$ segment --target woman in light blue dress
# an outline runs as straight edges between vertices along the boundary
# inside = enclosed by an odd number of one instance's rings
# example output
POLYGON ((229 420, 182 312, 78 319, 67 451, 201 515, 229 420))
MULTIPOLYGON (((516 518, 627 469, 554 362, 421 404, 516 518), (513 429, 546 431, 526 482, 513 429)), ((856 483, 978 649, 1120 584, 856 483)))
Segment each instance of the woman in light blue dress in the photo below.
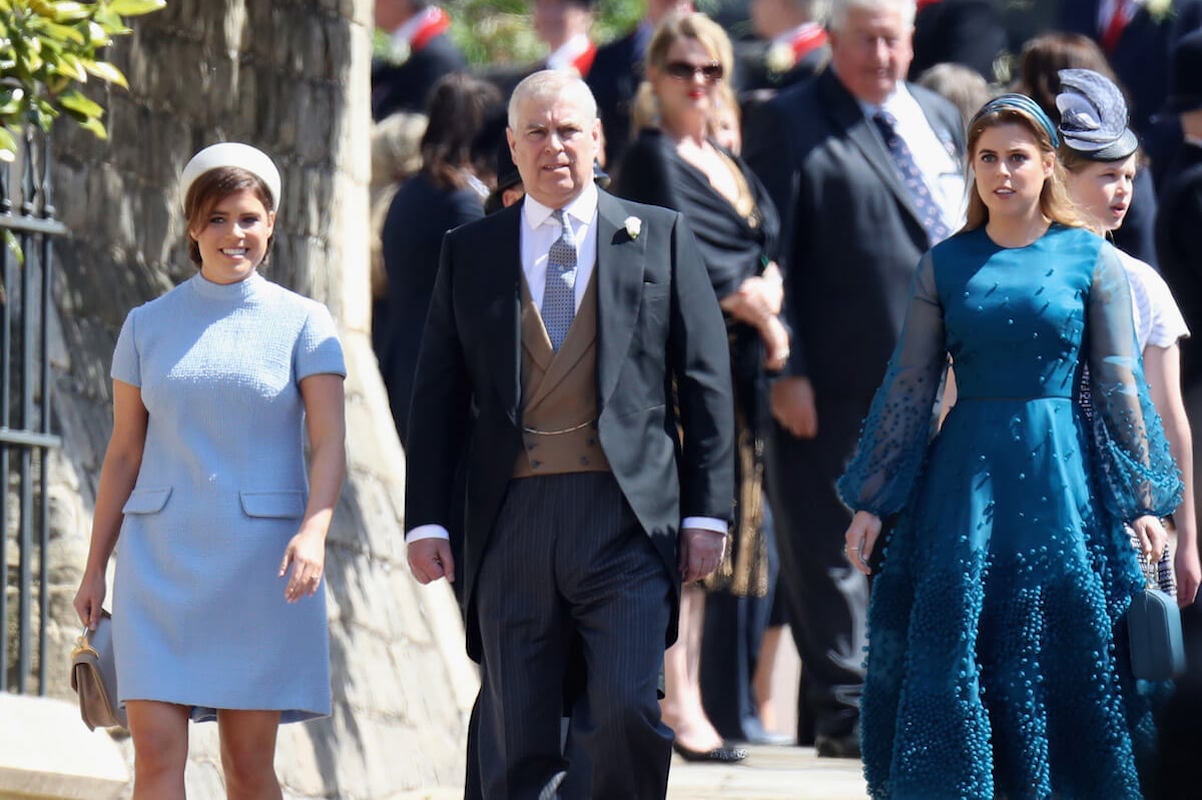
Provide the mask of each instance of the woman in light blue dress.
POLYGON ((1181 481, 1143 382, 1126 275, 1115 249, 1076 221, 1055 155, 1057 132, 1036 103, 1021 95, 1003 95, 984 106, 970 124, 968 142, 974 179, 966 229, 932 249, 920 264, 904 329, 839 491, 856 513, 846 533, 848 558, 860 571, 873 571, 866 681, 862 701, 862 752, 871 795, 892 800, 1049 800, 1128 800, 1141 797, 1154 735, 1151 712, 1158 686, 1134 681, 1122 615, 1144 582, 1123 523, 1131 524, 1145 553, 1160 555, 1168 539, 1158 520, 1180 501, 1181 481), (933 438, 932 409, 950 355, 959 397, 933 438), (1077 395, 1087 365, 1095 413, 1086 419, 1077 395), (878 543, 883 517, 895 522, 887 539, 878 543))
POLYGON ((344 476, 343 357, 332 319, 324 306, 267 281, 257 271, 270 249, 280 191, 279 171, 265 154, 244 144, 225 143, 204 149, 189 162, 180 181, 196 275, 165 295, 131 311, 121 331, 113 358, 114 428, 101 471, 88 562, 74 606, 86 624, 95 627, 105 595, 105 568, 116 548, 113 623, 119 698, 126 708, 135 751, 135 800, 183 798, 189 719, 218 721, 226 786, 230 798, 280 798, 273 762, 277 725, 330 713, 327 626, 322 576, 325 539, 344 476), (307 431, 312 455, 306 476, 302 433, 307 431))

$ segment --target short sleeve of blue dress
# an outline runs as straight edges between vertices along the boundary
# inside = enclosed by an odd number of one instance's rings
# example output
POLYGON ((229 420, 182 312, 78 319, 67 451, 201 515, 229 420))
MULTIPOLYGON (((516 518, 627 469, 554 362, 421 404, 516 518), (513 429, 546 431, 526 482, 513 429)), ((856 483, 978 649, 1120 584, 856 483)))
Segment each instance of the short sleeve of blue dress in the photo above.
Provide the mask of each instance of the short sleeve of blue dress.
POLYGON ((141 386, 140 367, 140 362, 135 339, 136 335, 136 315, 139 310, 135 308, 129 312, 122 326, 113 355, 111 370, 111 377, 115 379, 134 386, 141 386))
POLYGON ((308 484, 303 445, 305 403, 299 386, 307 376, 346 373, 334 322, 325 307, 255 275, 237 284, 214 284, 198 274, 166 294, 132 311, 125 321, 113 356, 112 377, 138 387, 147 415, 146 437, 138 479, 123 509, 124 517, 117 547, 113 602, 115 647, 120 700, 157 700, 191 707, 193 720, 214 720, 218 709, 279 710, 283 722, 302 721, 330 713, 329 657, 324 588, 294 604, 286 603, 278 566, 290 539, 296 534, 307 504, 308 484))

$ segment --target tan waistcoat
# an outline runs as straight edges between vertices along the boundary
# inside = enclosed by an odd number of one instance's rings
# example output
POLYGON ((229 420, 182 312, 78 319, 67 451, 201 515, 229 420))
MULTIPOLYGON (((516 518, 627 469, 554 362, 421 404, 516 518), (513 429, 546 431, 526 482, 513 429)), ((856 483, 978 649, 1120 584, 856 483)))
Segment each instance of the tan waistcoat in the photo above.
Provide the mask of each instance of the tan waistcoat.
POLYGON ((523 449, 516 460, 513 474, 515 478, 576 472, 609 471, 610 467, 601 448, 597 433, 596 380, 597 326, 596 275, 595 270, 568 333, 558 352, 553 350, 543 321, 524 277, 521 284, 522 399, 523 449))

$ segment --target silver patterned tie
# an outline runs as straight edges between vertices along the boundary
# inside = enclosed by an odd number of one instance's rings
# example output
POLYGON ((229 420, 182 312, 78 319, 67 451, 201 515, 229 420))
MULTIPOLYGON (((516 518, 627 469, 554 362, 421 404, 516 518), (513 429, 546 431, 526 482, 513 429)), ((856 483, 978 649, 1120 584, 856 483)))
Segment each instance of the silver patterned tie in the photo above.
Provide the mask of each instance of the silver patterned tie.
POLYGON ((577 273, 577 255, 575 238, 562 209, 556 209, 552 215, 561 227, 560 237, 550 246, 541 314, 554 351, 558 351, 568 332, 575 314, 575 297, 574 286, 577 273))

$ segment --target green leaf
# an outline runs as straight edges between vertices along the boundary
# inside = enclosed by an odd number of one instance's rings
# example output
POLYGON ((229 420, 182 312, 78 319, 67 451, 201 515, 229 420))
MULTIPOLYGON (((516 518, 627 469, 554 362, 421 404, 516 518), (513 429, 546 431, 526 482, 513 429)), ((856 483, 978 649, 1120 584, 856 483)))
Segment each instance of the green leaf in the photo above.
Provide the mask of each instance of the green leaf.
POLYGON ((80 127, 93 133, 98 138, 102 140, 107 140, 107 130, 99 118, 93 117, 80 123, 80 127))
POLYGON ((0 161, 11 162, 15 159, 15 153, 17 146, 17 142, 11 131, 5 127, 0 127, 0 161))
POLYGON ((4 243, 13 254, 17 261, 19 266, 24 266, 24 254, 18 240, 12 230, 5 228, 3 232, 4 243))
POLYGON ((70 21, 74 21, 86 18, 92 13, 89 7, 78 2, 57 2, 53 3, 54 19, 59 22, 70 21))
POLYGON ((114 13, 125 16, 134 16, 146 14, 164 8, 166 4, 165 0, 113 0, 108 5, 108 9, 114 13))
POLYGON ((86 82, 87 76, 82 60, 78 57, 69 53, 63 53, 55 66, 55 71, 59 74, 73 79, 79 82, 86 82))
POLYGON ((84 69, 88 72, 106 81, 120 86, 124 88, 128 88, 128 84, 126 79, 122 72, 115 66, 109 62, 84 60, 82 63, 84 69))
MULTIPOLYGON (((53 22, 46 21, 41 26, 47 33, 52 34, 58 41, 70 41, 81 45, 86 43, 87 39, 81 31, 74 27, 53 22)), ((49 46, 55 42, 47 37, 43 41, 44 45, 49 46)))
POLYGON ((103 114, 103 109, 100 105, 76 90, 64 94, 58 98, 59 104, 67 110, 89 118, 97 117, 103 114))

